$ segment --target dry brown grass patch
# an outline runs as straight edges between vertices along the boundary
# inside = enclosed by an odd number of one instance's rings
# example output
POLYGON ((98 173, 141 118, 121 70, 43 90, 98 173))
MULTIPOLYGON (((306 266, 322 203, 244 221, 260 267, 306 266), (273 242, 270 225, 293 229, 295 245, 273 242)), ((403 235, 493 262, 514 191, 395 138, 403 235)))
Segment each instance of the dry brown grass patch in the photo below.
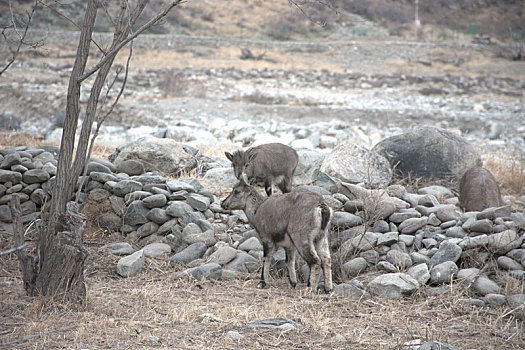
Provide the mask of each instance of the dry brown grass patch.
POLYGON ((502 194, 505 194, 519 197, 525 195, 525 153, 519 150, 515 152, 507 153, 503 151, 494 152, 486 155, 484 162, 484 167, 488 169, 494 176, 501 186, 502 194))
POLYGON ((109 155, 113 153, 115 150, 115 148, 104 144, 95 142, 93 146, 92 155, 90 156, 102 159, 107 159, 109 155))
POLYGON ((15 256, 10 256, 0 261, 1 302, 0 325, 1 342, 20 341, 14 346, 19 349, 45 348, 88 348, 93 349, 132 348, 209 349, 223 348, 246 349, 275 348, 290 349, 305 348, 402 349, 405 342, 418 339, 422 342, 433 339, 467 348, 490 349, 519 349, 523 341, 523 322, 515 318, 507 307, 493 308, 471 307, 461 302, 461 293, 454 288, 440 297, 428 297, 421 293, 400 300, 372 299, 360 302, 339 298, 334 295, 312 294, 303 283, 295 290, 290 288, 286 279, 273 279, 270 289, 256 289, 257 273, 246 281, 198 282, 181 276, 182 266, 170 266, 168 257, 146 260, 146 265, 137 276, 126 279, 116 276, 115 265, 119 258, 108 253, 105 247, 98 244, 88 244, 89 257, 86 263, 87 303, 81 310, 75 311, 60 303, 42 304, 40 300, 25 297, 15 256), (286 331, 251 328, 250 323, 271 317, 281 317, 294 320, 298 325, 294 330, 286 331), (236 331, 244 335, 240 340, 227 337, 228 331, 236 331), (27 340, 22 339, 32 335, 38 336, 27 340))
POLYGON ((51 143, 44 141, 44 134, 37 134, 21 132, 5 131, 0 131, 0 148, 3 149, 7 148, 20 146, 35 147, 35 148, 40 147, 44 145, 51 145, 51 143))

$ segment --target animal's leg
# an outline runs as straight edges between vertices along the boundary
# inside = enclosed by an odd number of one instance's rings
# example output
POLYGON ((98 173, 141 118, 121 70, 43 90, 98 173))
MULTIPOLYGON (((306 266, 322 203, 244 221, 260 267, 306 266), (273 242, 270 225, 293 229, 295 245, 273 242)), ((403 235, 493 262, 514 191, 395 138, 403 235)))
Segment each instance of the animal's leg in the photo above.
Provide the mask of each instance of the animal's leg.
POLYGON ((328 240, 326 236, 318 243, 317 250, 318 254, 321 260, 321 263, 324 274, 324 289, 326 293, 332 292, 333 286, 332 281, 331 262, 331 258, 329 248, 328 240))
POLYGON ((284 176, 280 183, 278 185, 279 189, 283 192, 281 193, 287 193, 291 192, 292 188, 292 176, 284 176))
POLYGON ((303 258, 307 263, 310 269, 310 273, 309 278, 308 285, 314 293, 316 292, 319 279, 320 269, 321 265, 321 261, 314 248, 313 243, 311 243, 309 249, 306 249, 306 251, 303 251, 303 258))
POLYGON ((264 243, 263 241, 263 265, 261 273, 261 277, 260 281, 258 285, 258 288, 263 288, 267 286, 269 278, 269 272, 270 268, 271 260, 272 257, 275 252, 275 246, 272 244, 264 243))
POLYGON ((285 247, 286 256, 286 260, 287 264, 289 281, 292 288, 295 288, 297 284, 297 279, 295 267, 296 253, 296 249, 293 247, 287 247, 286 249, 285 247))
POLYGON ((264 180, 265 191, 268 197, 270 197, 272 195, 273 189, 273 182, 271 180, 267 179, 264 180))

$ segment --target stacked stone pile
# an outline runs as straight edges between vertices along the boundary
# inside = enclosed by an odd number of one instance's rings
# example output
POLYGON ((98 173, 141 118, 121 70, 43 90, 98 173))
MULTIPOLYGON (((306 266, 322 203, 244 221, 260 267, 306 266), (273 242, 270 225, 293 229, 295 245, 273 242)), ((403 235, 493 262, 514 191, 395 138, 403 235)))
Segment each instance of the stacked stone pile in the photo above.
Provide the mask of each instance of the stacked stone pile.
MULTIPOLYGON (((463 213, 456 207, 457 199, 449 189, 439 186, 422 187, 417 193, 410 193, 401 185, 392 185, 383 190, 368 190, 356 185, 339 183, 332 186, 300 186, 322 194, 335 212, 331 241, 332 257, 339 283, 335 290, 338 295, 363 295, 370 293, 391 298, 396 298, 422 288, 429 293, 442 293, 452 283, 463 282, 472 303, 498 305, 506 302, 515 305, 524 305, 523 285, 525 280, 525 213, 512 212, 510 205, 481 211, 463 213), (508 296, 506 288, 511 285, 522 285, 508 296), (373 278, 365 285, 360 279, 361 275, 373 278)), ((172 263, 187 265, 186 273, 196 278, 221 279, 236 278, 259 270, 262 246, 242 211, 224 212, 216 195, 194 178, 169 179, 154 171, 137 174, 142 167, 128 160, 116 166, 106 160, 92 160, 88 165, 83 201, 85 214, 101 229, 121 232, 124 242, 108 245, 108 252, 124 256, 118 263, 117 273, 126 277, 137 274, 146 259, 169 254, 172 263)), ((0 217, 3 229, 8 230, 11 220, 8 203, 14 194, 21 198, 24 223, 28 224, 36 219, 53 186, 56 172, 56 149, 20 147, 0 151, 0 217)), ((278 270, 285 270, 283 250, 273 257, 278 270)), ((300 263, 300 274, 306 277, 305 265, 300 263)))
POLYGON ((0 221, 2 224, 1 228, 5 228, 12 221, 9 203, 13 195, 18 195, 20 199, 22 212, 22 221, 26 224, 34 220, 39 217, 39 210, 42 205, 49 197, 49 193, 54 183, 54 177, 56 174, 56 167, 57 161, 55 157, 58 151, 56 147, 46 147, 39 149, 23 147, 24 146, 0 151, 0 221))

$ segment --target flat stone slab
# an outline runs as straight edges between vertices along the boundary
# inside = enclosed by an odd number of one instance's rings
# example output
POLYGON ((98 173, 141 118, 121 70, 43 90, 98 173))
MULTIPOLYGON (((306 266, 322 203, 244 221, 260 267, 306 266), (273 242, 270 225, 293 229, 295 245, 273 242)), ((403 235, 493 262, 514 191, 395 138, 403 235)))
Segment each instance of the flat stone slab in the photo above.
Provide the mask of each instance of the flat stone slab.
POLYGON ((285 330, 290 330, 295 328, 296 326, 296 322, 292 320, 284 318, 268 318, 270 319, 266 319, 254 322, 249 324, 248 327, 255 328, 275 328, 285 330))
POLYGON ((116 242, 118 243, 113 243, 108 245, 107 247, 110 252, 115 255, 129 255, 135 252, 133 248, 129 243, 125 242, 116 242))

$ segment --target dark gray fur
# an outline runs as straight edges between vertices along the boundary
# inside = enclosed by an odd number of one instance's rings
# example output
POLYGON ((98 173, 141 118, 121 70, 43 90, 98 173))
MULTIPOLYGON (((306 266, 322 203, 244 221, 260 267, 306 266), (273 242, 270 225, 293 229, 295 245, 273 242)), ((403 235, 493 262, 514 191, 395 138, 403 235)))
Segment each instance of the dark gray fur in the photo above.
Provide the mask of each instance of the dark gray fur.
POLYGON ((298 163, 298 156, 296 151, 292 148, 283 144, 277 143, 269 143, 247 149, 246 151, 237 151, 233 153, 225 152, 226 157, 231 161, 236 178, 240 179, 242 173, 246 173, 250 181, 254 180, 258 183, 262 183, 268 196, 272 195, 273 185, 277 185, 283 193, 287 193, 291 191, 292 187, 293 175, 298 163))
POLYGON ((281 246, 285 248, 290 283, 292 287, 296 287, 297 281, 295 269, 295 257, 297 251, 307 263, 310 269, 308 285, 316 292, 321 268, 322 267, 324 274, 324 290, 329 293, 332 289, 331 259, 328 242, 328 238, 332 217, 332 210, 324 201, 321 195, 308 191, 294 191, 281 195, 265 197, 247 182, 246 176, 241 176, 241 180, 235 185, 231 193, 222 203, 222 207, 226 209, 243 209, 251 225, 257 230, 264 249, 264 260, 259 287, 263 288, 267 285, 271 259, 277 248, 281 246))
POLYGON ((497 207, 503 205, 503 202, 498 184, 490 171, 482 167, 472 167, 461 177, 459 188, 460 192, 459 199, 460 205, 466 212, 473 211, 480 211, 492 207, 497 207))

